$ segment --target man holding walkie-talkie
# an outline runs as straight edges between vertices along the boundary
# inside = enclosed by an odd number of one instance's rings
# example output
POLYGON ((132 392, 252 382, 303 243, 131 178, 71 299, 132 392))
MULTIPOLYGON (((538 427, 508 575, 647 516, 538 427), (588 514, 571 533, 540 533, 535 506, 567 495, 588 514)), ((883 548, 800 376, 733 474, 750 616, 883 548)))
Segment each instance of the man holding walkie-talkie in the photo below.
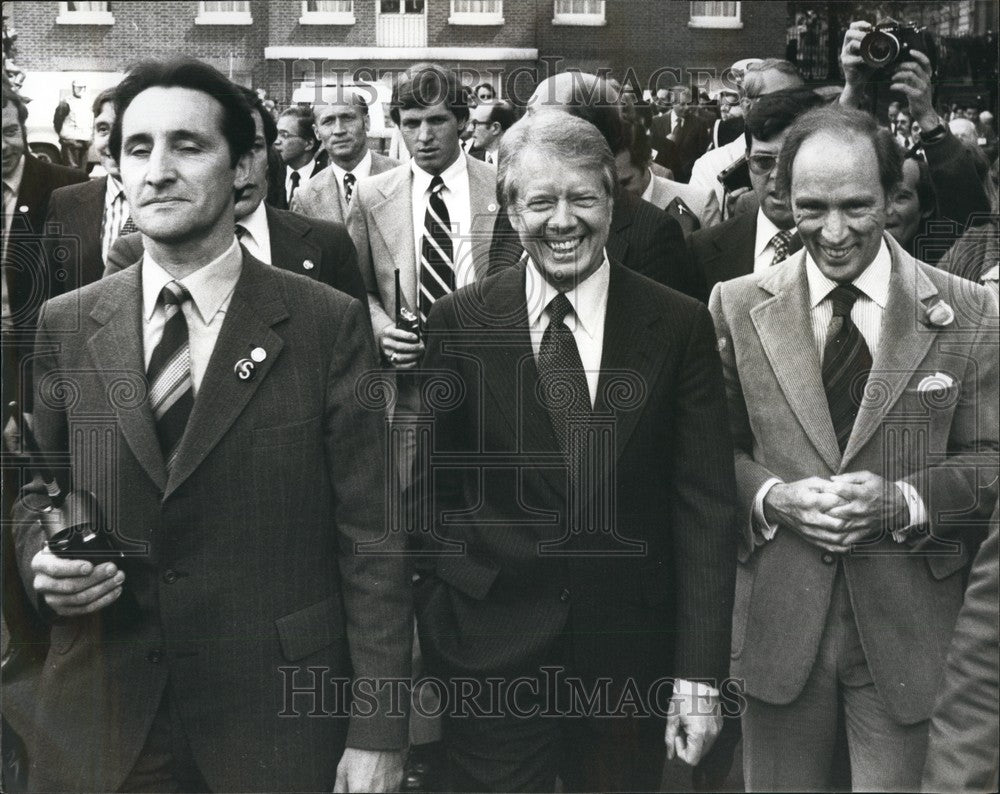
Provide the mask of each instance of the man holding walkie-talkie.
POLYGON ((357 379, 378 366, 368 314, 361 302, 315 281, 264 265, 241 247, 234 234, 233 192, 247 181, 255 126, 243 94, 211 66, 185 59, 138 64, 118 87, 111 145, 146 253, 133 267, 44 305, 39 322, 33 424, 41 462, 69 457, 69 476, 59 484, 81 497, 88 530, 99 529, 123 557, 98 562, 58 556, 51 509, 39 505, 39 489, 27 489, 15 509, 14 533, 21 576, 37 610, 50 625, 48 652, 29 705, 18 711, 5 694, 5 714, 27 746, 29 791, 384 791, 399 783, 407 721, 381 684, 409 678, 412 619, 409 578, 396 541, 385 533, 378 494, 385 486, 384 412, 355 398, 357 379), (136 609, 121 610, 126 595, 136 609))

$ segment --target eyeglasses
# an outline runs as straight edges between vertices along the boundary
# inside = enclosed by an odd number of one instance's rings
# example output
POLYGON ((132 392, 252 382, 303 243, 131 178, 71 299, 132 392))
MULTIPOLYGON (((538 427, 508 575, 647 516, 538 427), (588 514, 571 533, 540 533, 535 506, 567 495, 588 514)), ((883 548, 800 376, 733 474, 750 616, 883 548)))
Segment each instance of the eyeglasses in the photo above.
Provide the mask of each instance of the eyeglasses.
POLYGON ((284 130, 280 130, 277 134, 277 139, 282 140, 286 140, 290 138, 302 138, 302 136, 292 133, 290 133, 284 130))
POLYGON ((489 121, 470 120, 470 126, 474 129, 480 126, 489 127, 495 122, 489 121))
POLYGON ((747 161, 750 171, 757 175, 765 175, 770 173, 776 167, 778 160, 778 156, 769 154, 756 154, 747 156, 747 161))

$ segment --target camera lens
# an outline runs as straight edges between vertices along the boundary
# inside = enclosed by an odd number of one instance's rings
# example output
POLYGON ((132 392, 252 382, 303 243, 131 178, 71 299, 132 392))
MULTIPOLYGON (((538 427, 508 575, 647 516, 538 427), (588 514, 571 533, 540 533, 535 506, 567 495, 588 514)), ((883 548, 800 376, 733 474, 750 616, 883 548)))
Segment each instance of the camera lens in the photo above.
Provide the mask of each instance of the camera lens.
POLYGON ((881 31, 873 31, 863 38, 860 45, 860 52, 862 59, 871 67, 882 67, 893 62, 899 54, 900 50, 899 42, 894 35, 881 31))

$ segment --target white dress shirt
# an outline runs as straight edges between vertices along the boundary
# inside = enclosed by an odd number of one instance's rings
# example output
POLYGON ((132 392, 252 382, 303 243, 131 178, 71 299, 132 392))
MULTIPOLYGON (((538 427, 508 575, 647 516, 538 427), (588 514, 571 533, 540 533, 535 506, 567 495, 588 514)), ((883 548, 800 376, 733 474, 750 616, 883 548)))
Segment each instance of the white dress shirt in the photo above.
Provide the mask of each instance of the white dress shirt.
POLYGON ((291 192, 292 184, 292 173, 299 173, 299 181, 295 191, 297 191, 304 187, 311 177, 316 161, 315 155, 308 163, 298 169, 294 169, 286 165, 285 188, 286 201, 292 198, 291 192))
MULTIPOLYGON (((474 282, 475 277, 470 236, 471 220, 471 199, 466 154, 461 154, 441 175, 444 185, 441 195, 448 210, 453 244, 456 289, 474 282)), ((415 258, 419 270, 425 229, 424 224, 427 206, 430 196, 431 175, 417 166, 415 160, 410 160, 412 175, 411 200, 415 258)))
MULTIPOLYGON (((591 407, 595 404, 603 350, 603 342, 610 274, 610 265, 605 252, 603 264, 586 279, 564 293, 574 310, 564 318, 564 323, 570 330, 576 342, 587 381, 591 407)), ((528 257, 525 284, 527 305, 528 325, 533 353, 537 361, 543 335, 549 324, 549 317, 546 308, 559 291, 544 279, 534 262, 528 257)))
POLYGON ((775 252, 775 248, 771 242, 774 236, 782 231, 765 215, 762 209, 758 208, 757 212, 756 235, 754 246, 754 273, 758 273, 771 267, 775 252))
MULTIPOLYGON (((864 338, 874 361, 877 357, 882 321, 888 297, 891 268, 891 255, 884 240, 871 264, 852 282, 861 292, 852 308, 850 317, 864 338)), ((825 276, 806 250, 805 265, 808 286, 812 333, 818 361, 822 361, 833 311, 829 295, 839 285, 825 276)), ((906 500, 909 510, 909 522, 905 528, 892 533, 896 542, 902 542, 910 528, 925 523, 927 517, 926 508, 920 496, 909 483, 897 480, 896 484, 906 500)), ((758 491, 753 504, 753 519, 756 541, 772 539, 778 527, 765 521, 763 505, 767 492, 782 480, 771 478, 758 491)))
POLYGON ((265 204, 262 200, 251 214, 236 221, 237 225, 242 226, 246 231, 239 240, 254 257, 266 264, 272 264, 269 230, 265 204))
POLYGON ((101 240, 102 260, 107 263, 108 254, 114 242, 120 236, 122 227, 130 216, 130 209, 121 182, 109 174, 107 180, 102 221, 101 240))
POLYGON ((367 150, 359 163, 349 172, 341 167, 331 158, 328 167, 332 169, 335 175, 338 188, 343 205, 347 207, 347 201, 344 183, 344 176, 348 173, 352 173, 357 180, 367 177, 371 174, 372 160, 371 150, 367 150))
MULTIPOLYGON (((182 306, 188 328, 192 389, 196 397, 208 365, 242 269, 242 252, 234 236, 232 245, 216 259, 179 281, 192 295, 182 306)), ((143 331, 144 364, 147 369, 153 353, 163 334, 166 318, 164 308, 158 299, 162 288, 174 278, 151 258, 146 250, 142 263, 143 331)))

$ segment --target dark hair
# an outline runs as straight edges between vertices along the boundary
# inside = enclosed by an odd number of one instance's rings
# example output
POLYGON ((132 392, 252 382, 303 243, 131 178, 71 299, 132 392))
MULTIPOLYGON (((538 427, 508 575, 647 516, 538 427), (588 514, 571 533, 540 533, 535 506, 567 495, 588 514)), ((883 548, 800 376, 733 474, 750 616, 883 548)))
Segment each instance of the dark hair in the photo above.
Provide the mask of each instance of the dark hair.
POLYGON ((274 143, 277 137, 277 129, 275 120, 264 104, 264 100, 252 89, 242 86, 238 86, 246 99, 248 104, 253 112, 257 113, 261 120, 266 144, 270 146, 274 143))
POLYGON ((511 103, 505 100, 497 100, 490 103, 486 103, 490 109, 489 123, 499 123, 502 131, 506 131, 517 121, 518 117, 517 111, 511 103))
POLYGON ((469 113, 469 105, 466 91, 455 72, 432 63, 419 63, 412 66, 401 75, 395 84, 390 104, 390 116, 395 124, 400 124, 400 110, 428 108, 443 102, 459 123, 467 121, 469 113))
POLYGON ((908 160, 915 162, 918 168, 918 180, 916 189, 920 210, 922 215, 935 210, 937 206, 937 198, 930 172, 927 162, 912 150, 904 154, 901 164, 908 160))
POLYGON ((902 152, 889 130, 879 126, 874 116, 866 112, 837 105, 824 105, 806 112, 793 123, 782 146, 778 160, 776 180, 779 191, 785 195, 791 195, 792 172, 796 156, 803 143, 815 134, 827 134, 837 139, 858 138, 869 140, 874 147, 879 171, 879 180, 885 196, 889 197, 902 179, 902 152))
MULTIPOLYGON (((627 150, 631 164, 637 168, 642 169, 648 168, 653 155, 647 131, 642 125, 626 119, 622 125, 625 145, 621 151, 627 150)), ((620 152, 615 152, 616 156, 620 152)))
POLYGON ((9 104, 13 104, 16 109, 19 123, 23 131, 28 114, 28 110, 26 105, 18 93, 11 88, 4 85, 2 89, 2 103, 0 103, 0 108, 5 107, 9 104))
POLYGON ((115 118, 109 141, 109 148, 116 161, 120 161, 122 142, 122 124, 125 112, 134 99, 145 90, 156 87, 178 87, 204 92, 220 103, 223 110, 222 133, 229 147, 231 164, 234 168, 239 159, 251 151, 255 135, 255 128, 249 106, 242 90, 210 65, 188 56, 166 60, 146 60, 133 67, 119 85, 115 93, 115 118))
POLYGON ((108 103, 114 104, 117 86, 113 86, 102 90, 95 98, 92 105, 92 112, 95 117, 99 115, 104 105, 108 103))
POLYGON ((823 100, 809 88, 792 88, 778 91, 761 96, 745 113, 745 138, 747 149, 751 146, 753 138, 759 141, 771 141, 785 131, 803 113, 823 104, 823 100))
POLYGON ((484 82, 477 85, 473 88, 473 92, 478 98, 479 89, 484 87, 489 89, 492 97, 494 98, 498 95, 493 85, 487 82, 484 82))
POLYGON ((280 113, 279 118, 286 117, 294 118, 296 121, 297 134, 306 141, 313 143, 313 148, 316 149, 318 145, 318 139, 316 138, 313 126, 314 122, 314 112, 311 106, 292 105, 280 113))

